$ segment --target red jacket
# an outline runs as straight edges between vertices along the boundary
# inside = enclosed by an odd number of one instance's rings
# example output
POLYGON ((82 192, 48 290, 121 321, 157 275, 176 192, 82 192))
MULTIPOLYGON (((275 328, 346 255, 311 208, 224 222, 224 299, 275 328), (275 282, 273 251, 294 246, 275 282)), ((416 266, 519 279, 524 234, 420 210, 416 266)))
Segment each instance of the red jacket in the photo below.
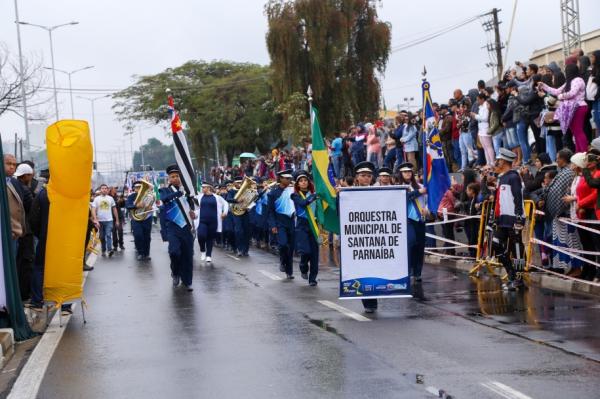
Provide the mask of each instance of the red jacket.
POLYGON ((460 130, 458 126, 458 119, 456 114, 453 114, 452 117, 452 125, 451 129, 452 139, 455 140, 459 140, 460 134, 460 130))
MULTIPOLYGON (((598 190, 590 187, 585 180, 586 179, 581 178, 576 188, 577 205, 579 209, 595 209, 596 213, 596 218, 600 220, 600 210, 596 206, 597 202, 598 190)), ((600 178, 600 170, 595 170, 592 176, 595 178, 600 178)), ((578 218, 582 217, 580 213, 578 211, 578 218)))

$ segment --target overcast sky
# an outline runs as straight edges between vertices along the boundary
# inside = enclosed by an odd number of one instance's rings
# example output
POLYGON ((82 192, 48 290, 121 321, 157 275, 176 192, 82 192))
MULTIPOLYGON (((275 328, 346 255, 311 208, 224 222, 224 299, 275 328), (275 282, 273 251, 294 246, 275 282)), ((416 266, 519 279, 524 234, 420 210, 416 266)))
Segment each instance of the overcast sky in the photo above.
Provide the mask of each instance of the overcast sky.
MULTIPOLYGON (((72 70, 92 64, 96 68, 73 75, 73 88, 111 90, 124 88, 133 82, 133 75, 153 74, 193 59, 213 60, 217 59, 268 64, 269 59, 265 44, 266 19, 263 13, 264 0, 170 0, 113 0, 93 1, 71 0, 19 0, 20 20, 42 25, 54 25, 77 20, 79 25, 60 28, 54 32, 55 67, 59 69, 72 70)), ((469 89, 479 79, 489 79, 493 73, 484 64, 489 61, 487 51, 480 48, 486 45, 487 39, 479 21, 473 23, 428 42, 391 55, 383 81, 383 93, 388 109, 404 104, 404 97, 415 97, 415 103, 420 102, 420 73, 426 64, 434 101, 446 102, 454 88, 469 89)), ((398 45, 495 8, 500 8, 501 32, 503 40, 507 39, 514 0, 424 0, 416 1, 384 0, 378 9, 381 19, 392 23, 392 45, 398 45)), ((534 49, 553 44, 561 40, 559 0, 528 0, 519 2, 508 57, 511 64, 516 60, 527 60, 534 49)), ((111 111, 112 99, 102 99, 96 102, 96 120, 97 140, 100 162, 106 161, 121 148, 129 149, 129 140, 123 141, 123 129, 111 111)), ((45 66, 50 64, 48 32, 29 26, 21 26, 23 52, 26 57, 43 60, 45 66)), ((0 3, 0 42, 5 44, 14 57, 18 54, 13 0, 5 0, 0 3)), ((600 3, 596 0, 580 0, 581 33, 600 28, 600 3)), ((5 113, 0 119, 0 132, 4 135, 17 133, 24 136, 22 119, 5 113)), ((92 121, 90 102, 75 97, 75 117, 92 121)), ((61 93, 58 98, 61 117, 70 117, 69 94, 61 93)), ((152 135, 168 143, 163 128, 144 127, 144 141, 152 135)), ((67 76, 57 73, 57 87, 68 87, 67 76)), ((53 117, 53 104, 49 103, 42 108, 53 117)), ((48 72, 45 86, 51 87, 51 76, 48 72)), ((92 98, 104 92, 81 94, 92 98)), ((133 146, 140 145, 137 136, 133 146)))

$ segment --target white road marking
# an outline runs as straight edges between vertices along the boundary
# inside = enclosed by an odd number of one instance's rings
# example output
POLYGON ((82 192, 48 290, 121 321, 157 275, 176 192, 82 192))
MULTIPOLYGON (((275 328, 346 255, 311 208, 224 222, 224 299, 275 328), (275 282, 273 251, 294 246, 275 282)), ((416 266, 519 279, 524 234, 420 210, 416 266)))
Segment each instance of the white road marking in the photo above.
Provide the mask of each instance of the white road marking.
POLYGON ((437 397, 439 396, 439 390, 436 388, 432 386, 430 386, 426 388, 426 391, 437 397))
POLYGON ((532 398, 511 387, 496 381, 491 381, 486 383, 481 383, 481 385, 502 397, 508 399, 532 399, 532 398))
POLYGON ((230 254, 227 254, 227 256, 238 261, 241 259, 237 257, 230 254))
MULTIPOLYGON (((62 316, 63 322, 62 328, 59 321, 61 309, 58 309, 55 313, 50 322, 48 327, 21 371, 7 398, 10 399, 36 399, 40 386, 53 355, 67 327, 72 315, 62 316)), ((89 272, 84 272, 83 285, 84 286, 89 272)), ((73 313, 77 307, 78 303, 73 303, 71 308, 73 313)))
POLYGON ((355 320, 360 321, 371 321, 371 319, 370 319, 350 310, 330 301, 324 300, 317 300, 319 301, 316 301, 325 306, 335 310, 355 320))
POLYGON ((273 280, 278 281, 282 280, 282 278, 281 277, 267 271, 263 270, 259 270, 257 271, 269 278, 273 280))

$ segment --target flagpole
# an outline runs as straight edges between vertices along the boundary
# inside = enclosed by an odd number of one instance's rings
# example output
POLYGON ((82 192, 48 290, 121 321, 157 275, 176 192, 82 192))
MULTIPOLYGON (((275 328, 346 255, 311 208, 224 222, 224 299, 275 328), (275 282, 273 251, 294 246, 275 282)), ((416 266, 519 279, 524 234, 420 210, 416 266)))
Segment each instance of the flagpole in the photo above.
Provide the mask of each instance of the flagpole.
MULTIPOLYGON (((425 94, 422 86, 422 119, 423 119, 422 126, 422 130, 423 137, 422 144, 423 156, 422 154, 423 170, 423 183, 426 188, 428 187, 427 180, 428 173, 427 168, 427 123, 425 115, 425 94)), ((427 71, 424 65, 422 74, 423 78, 422 79, 422 85, 426 82, 426 77, 427 71)))
POLYGON ((309 84, 307 91, 309 107, 309 119, 310 123, 311 137, 312 137, 313 130, 312 119, 312 108, 313 96, 312 98, 313 92, 311 87, 309 84))

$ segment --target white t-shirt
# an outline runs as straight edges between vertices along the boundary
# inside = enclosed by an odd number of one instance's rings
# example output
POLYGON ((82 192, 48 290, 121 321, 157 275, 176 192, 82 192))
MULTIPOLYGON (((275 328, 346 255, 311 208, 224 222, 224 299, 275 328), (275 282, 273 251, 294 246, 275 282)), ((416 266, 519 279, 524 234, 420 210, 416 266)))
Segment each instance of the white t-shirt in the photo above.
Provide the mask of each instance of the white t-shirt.
POLYGON ((102 222, 106 222, 113 221, 113 217, 112 208, 117 206, 114 200, 111 196, 105 195, 101 195, 96 197, 92 203, 92 208, 96 209, 96 213, 98 221, 102 222))

